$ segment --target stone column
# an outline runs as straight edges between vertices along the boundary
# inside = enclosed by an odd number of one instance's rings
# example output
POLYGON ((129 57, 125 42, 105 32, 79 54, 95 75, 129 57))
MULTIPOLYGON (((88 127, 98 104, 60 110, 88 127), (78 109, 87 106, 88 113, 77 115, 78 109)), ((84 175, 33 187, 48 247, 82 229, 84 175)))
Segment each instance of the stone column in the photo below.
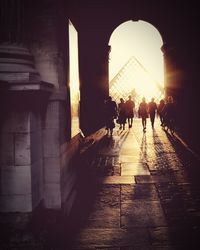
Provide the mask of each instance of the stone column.
POLYGON ((104 99, 108 96, 109 92, 108 67, 109 56, 110 48, 104 41, 98 42, 100 41, 95 41, 92 45, 86 43, 82 43, 80 49, 80 76, 82 80, 81 85, 81 128, 85 134, 93 132, 102 126, 103 126, 103 107, 104 99), (89 74, 85 72, 91 72, 89 74))
POLYGON ((39 74, 35 68, 33 57, 30 52, 23 44, 23 8, 24 0, 1 0, 1 19, 0 56, 0 101, 1 99, 0 112, 1 117, 0 124, 0 193, 0 212, 30 212, 39 205, 43 198, 43 158, 42 135, 41 117, 42 110, 46 105, 48 94, 51 90, 52 84, 42 82, 39 74))
POLYGON ((111 50, 111 46, 109 45, 105 45, 103 53, 102 64, 103 62, 102 66, 102 70, 103 76, 102 74, 103 82, 102 80, 103 90, 103 94, 105 97, 109 95, 109 57, 111 50))
POLYGON ((164 44, 161 49, 162 49, 164 57, 164 64, 165 70, 164 68, 165 80, 165 91, 166 95, 171 95, 175 97, 177 93, 177 89, 178 90, 182 87, 184 75, 183 70, 181 67, 180 58, 181 58, 179 48, 174 45, 166 44, 164 44))

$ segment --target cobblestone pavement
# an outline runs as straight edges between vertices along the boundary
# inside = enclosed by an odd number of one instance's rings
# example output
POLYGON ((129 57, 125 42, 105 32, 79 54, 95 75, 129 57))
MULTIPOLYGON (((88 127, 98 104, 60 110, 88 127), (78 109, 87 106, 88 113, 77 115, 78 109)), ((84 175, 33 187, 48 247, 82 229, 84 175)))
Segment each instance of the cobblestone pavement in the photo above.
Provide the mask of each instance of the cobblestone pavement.
POLYGON ((84 177, 87 183, 87 190, 81 188, 79 200, 77 204, 77 214, 82 214, 82 223, 73 243, 72 249, 77 250, 81 249, 112 250, 126 250, 189 249, 200 249, 198 245, 200 237, 200 210, 199 159, 186 147, 182 144, 178 138, 165 131, 161 128, 158 119, 156 122, 155 129, 152 129, 148 120, 147 132, 143 134, 141 120, 135 120, 132 128, 124 131, 115 129, 114 137, 107 137, 102 141, 97 153, 88 163, 87 176, 84 177), (84 208, 83 204, 87 204, 84 208))
POLYGON ((10 225, 6 217, 4 222, 4 214, 0 221, 3 232, 0 239, 1 250, 27 250, 31 249, 38 250, 163 250, 181 249, 196 250, 200 249, 200 163, 199 158, 176 137, 165 131, 161 128, 157 119, 155 129, 151 128, 149 119, 146 134, 142 130, 141 120, 135 120, 133 128, 123 131, 116 128, 113 137, 106 137, 93 149, 87 151, 78 158, 77 179, 76 191, 77 195, 71 214, 67 217, 60 212, 44 211, 33 217, 33 224, 28 228, 21 228, 20 223, 13 223, 13 220, 18 221, 18 217, 9 217, 10 225), (13 237, 7 239, 10 231, 13 237), (13 227, 9 228, 11 224, 15 224, 17 228, 13 227))

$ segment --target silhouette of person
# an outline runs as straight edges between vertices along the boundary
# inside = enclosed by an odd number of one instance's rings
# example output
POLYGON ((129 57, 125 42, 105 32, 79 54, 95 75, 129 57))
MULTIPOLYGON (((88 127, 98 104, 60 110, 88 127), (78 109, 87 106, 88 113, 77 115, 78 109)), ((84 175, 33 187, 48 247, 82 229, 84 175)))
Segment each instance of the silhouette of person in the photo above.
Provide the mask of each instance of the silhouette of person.
POLYGON ((154 128, 154 124, 156 111, 157 109, 157 105, 154 100, 154 97, 153 99, 152 97, 151 102, 149 102, 148 107, 149 114, 151 122, 152 128, 154 128))
POLYGON ((146 126, 147 120, 146 120, 148 116, 148 103, 147 105, 146 100, 143 96, 142 100, 141 104, 140 102, 138 113, 140 118, 141 116, 142 120, 143 130, 145 133, 146 129, 146 126))
POLYGON ((105 102, 105 122, 106 128, 108 131, 108 135, 110 134, 112 137, 114 126, 115 128, 115 124, 114 119, 118 118, 117 117, 117 105, 115 101, 113 101, 111 96, 109 96, 107 100, 105 102))
POLYGON ((128 98, 129 98, 126 102, 126 116, 128 121, 128 125, 130 129, 131 128, 133 123, 134 112, 133 109, 135 108, 135 104, 133 100, 132 99, 131 95, 129 95, 128 98))
POLYGON ((171 132, 174 133, 174 128, 175 112, 175 106, 174 101, 172 96, 168 96, 167 98, 167 102, 164 107, 162 113, 163 113, 164 121, 164 126, 163 124, 164 128, 166 126, 168 130, 169 128, 171 132))
POLYGON ((161 124, 159 125, 163 126, 164 119, 163 116, 163 111, 165 104, 165 103, 164 99, 161 99, 158 106, 157 110, 160 120, 161 124))
POLYGON ((125 129, 126 117, 126 106, 125 102, 123 98, 120 98, 120 103, 118 105, 118 115, 119 113, 118 117, 118 121, 120 125, 120 129, 122 129, 123 126, 123 130, 125 129))

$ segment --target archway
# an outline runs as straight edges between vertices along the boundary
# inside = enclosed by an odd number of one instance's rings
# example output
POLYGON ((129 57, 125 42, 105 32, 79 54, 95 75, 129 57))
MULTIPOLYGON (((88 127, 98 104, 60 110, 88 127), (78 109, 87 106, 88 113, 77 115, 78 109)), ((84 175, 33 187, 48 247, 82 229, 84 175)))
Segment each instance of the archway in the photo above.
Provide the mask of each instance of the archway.
POLYGON ((153 96, 156 101, 164 97, 164 65, 163 54, 161 50, 163 43, 162 37, 156 28, 148 22, 142 21, 132 22, 134 21, 127 21, 118 26, 113 32, 110 38, 109 44, 111 47, 109 62, 109 93, 113 98, 114 100, 118 102, 120 97, 127 99, 128 95, 132 95, 137 105, 144 96, 149 101, 153 96))

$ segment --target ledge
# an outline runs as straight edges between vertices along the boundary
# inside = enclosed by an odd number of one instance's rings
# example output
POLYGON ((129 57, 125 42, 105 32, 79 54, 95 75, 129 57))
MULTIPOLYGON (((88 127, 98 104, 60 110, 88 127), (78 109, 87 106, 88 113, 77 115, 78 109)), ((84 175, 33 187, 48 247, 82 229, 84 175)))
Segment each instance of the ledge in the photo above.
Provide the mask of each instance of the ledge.
POLYGON ((39 91, 52 92, 54 85, 50 83, 41 81, 37 82, 16 82, 18 81, 12 82, 0 81, 0 88, 1 92, 2 90, 7 92, 8 91, 15 91, 13 92, 20 91, 39 91))

